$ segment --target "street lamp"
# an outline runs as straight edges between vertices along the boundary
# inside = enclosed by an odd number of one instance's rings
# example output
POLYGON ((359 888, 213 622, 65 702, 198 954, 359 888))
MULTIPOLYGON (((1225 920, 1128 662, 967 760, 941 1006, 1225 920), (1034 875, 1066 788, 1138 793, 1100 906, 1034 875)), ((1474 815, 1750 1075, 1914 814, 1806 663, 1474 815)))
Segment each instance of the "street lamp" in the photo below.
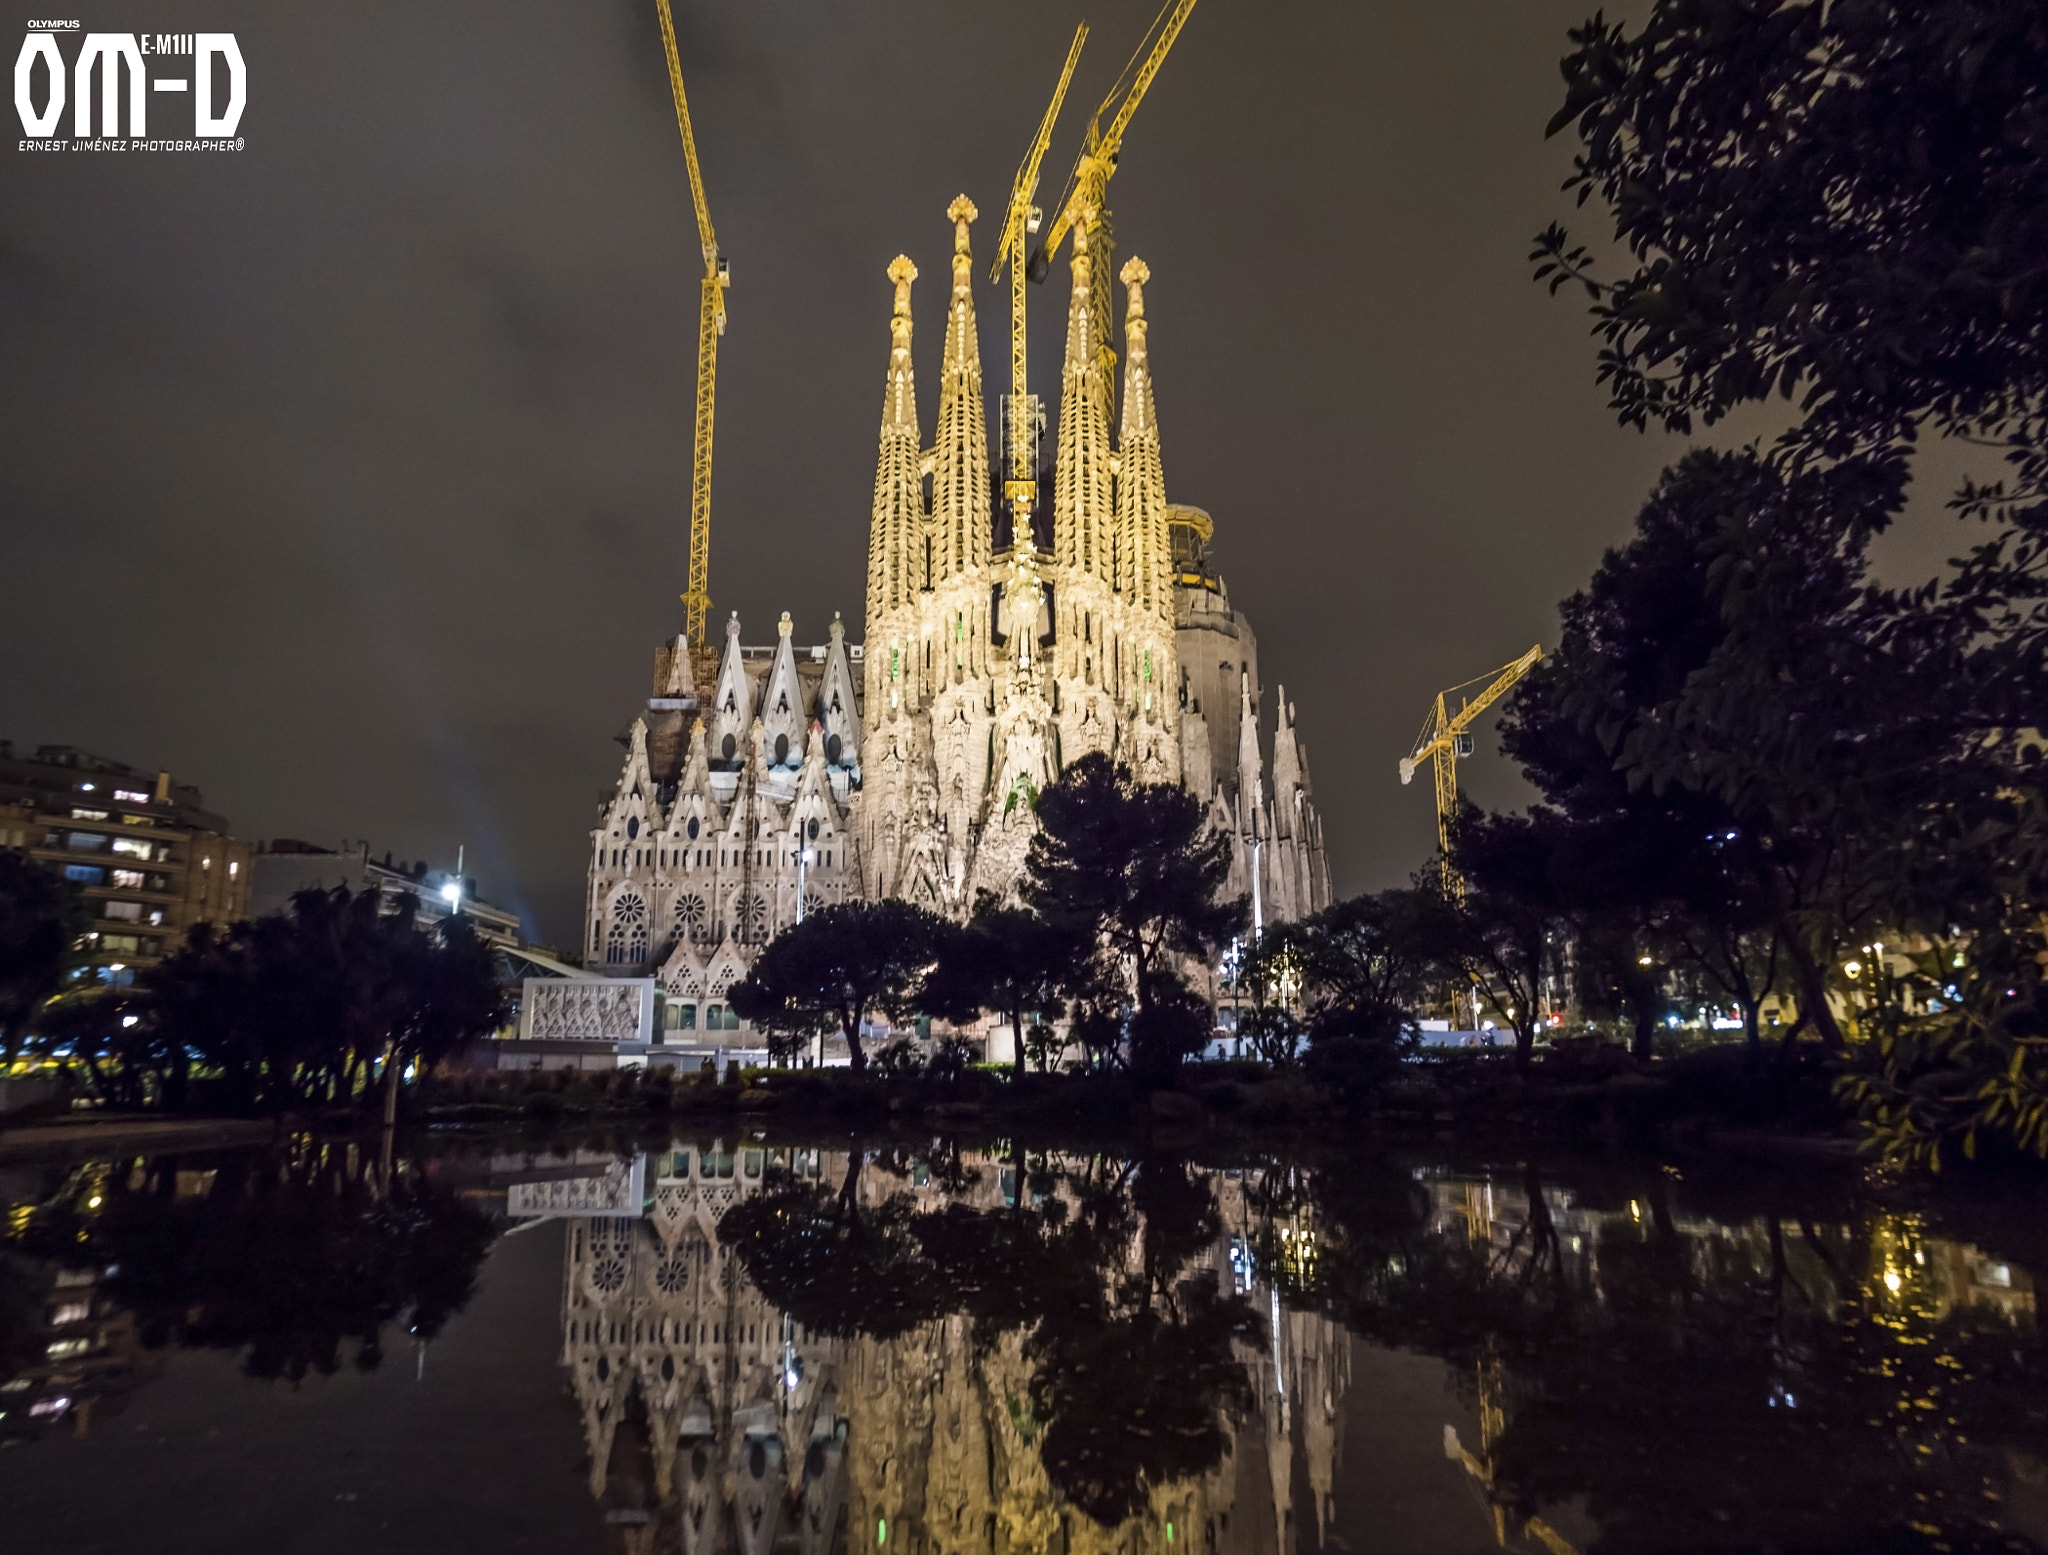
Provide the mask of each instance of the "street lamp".
POLYGON ((453 877, 445 881, 439 893, 449 907, 450 917, 460 913, 463 890, 464 848, 459 844, 457 866, 453 877))

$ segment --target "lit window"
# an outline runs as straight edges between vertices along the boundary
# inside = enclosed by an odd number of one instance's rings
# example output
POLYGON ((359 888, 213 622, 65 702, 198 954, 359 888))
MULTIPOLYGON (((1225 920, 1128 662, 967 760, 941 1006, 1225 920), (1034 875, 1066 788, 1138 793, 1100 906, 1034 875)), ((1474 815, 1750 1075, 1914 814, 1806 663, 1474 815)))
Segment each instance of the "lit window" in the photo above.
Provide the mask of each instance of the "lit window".
POLYGON ((141 904, 128 901, 108 901, 102 904, 102 915, 106 918, 135 922, 139 922, 141 917, 141 904))
POLYGON ((106 848, 108 840, 104 835, 81 832, 69 832, 66 837, 66 847, 73 851, 97 851, 106 848))
POLYGON ((147 793, 138 791, 115 789, 113 795, 114 801, 141 804, 151 803, 151 796, 147 793))
POLYGON ((210 857, 204 857, 202 860, 202 869, 210 869, 211 861, 210 857))
POLYGON ((127 814, 125 813, 120 817, 122 824, 129 826, 140 826, 153 824, 152 818, 145 815, 127 814))
POLYGON ((69 880, 89 885, 97 885, 103 883, 106 872, 98 866, 72 864, 64 867, 64 875, 69 880))
POLYGON ((103 821, 109 819, 109 812, 105 810, 75 807, 71 810, 71 818, 79 820, 86 820, 103 821))
POLYGON ((238 876, 239 866, 239 861, 231 861, 229 865, 229 874, 230 878, 234 878, 238 876))
POLYGON ((111 882, 117 888, 140 890, 145 888, 146 877, 142 871, 118 868, 111 871, 111 882))
POLYGON ((131 838, 114 838, 112 844, 112 852, 149 861, 153 856, 153 845, 147 841, 131 838))

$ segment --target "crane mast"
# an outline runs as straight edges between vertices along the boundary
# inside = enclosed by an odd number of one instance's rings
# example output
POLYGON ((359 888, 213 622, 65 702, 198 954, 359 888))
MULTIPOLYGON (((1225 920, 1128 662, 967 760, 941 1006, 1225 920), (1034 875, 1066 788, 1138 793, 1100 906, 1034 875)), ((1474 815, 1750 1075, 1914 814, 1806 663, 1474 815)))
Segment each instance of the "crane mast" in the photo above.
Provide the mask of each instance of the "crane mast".
POLYGON ((1089 29, 1084 21, 1077 29, 1051 101, 1019 167, 1001 229, 1002 237, 990 279, 998 279, 1006 263, 1010 270, 1011 377, 1004 418, 1009 454, 1004 493, 1012 514, 1012 545, 1016 544, 1020 516, 1028 536, 1030 512, 1036 498, 1036 409, 1028 390, 1026 330, 1026 238, 1040 228, 1040 209, 1031 203, 1038 185, 1039 169, 1089 29))
POLYGON ((1457 802, 1456 761, 1461 754, 1470 754, 1468 731, 1472 723, 1543 658, 1540 643, 1488 677, 1480 677, 1438 693, 1410 754, 1399 761, 1400 781, 1406 786, 1424 760, 1433 761, 1438 825, 1444 883, 1447 894, 1458 901, 1464 898, 1464 883, 1451 858, 1449 827, 1457 802), (1489 681, 1477 696, 1463 703, 1456 714, 1449 713, 1448 698, 1481 679, 1489 681))
POLYGON ((714 671, 706 635, 709 610, 708 565, 717 343, 726 326, 725 291, 729 283, 729 266, 719 250, 707 204, 681 70, 669 0, 655 0, 703 255, 704 271, 701 285, 687 589, 681 597, 686 607, 686 633, 697 684, 706 685, 714 671))

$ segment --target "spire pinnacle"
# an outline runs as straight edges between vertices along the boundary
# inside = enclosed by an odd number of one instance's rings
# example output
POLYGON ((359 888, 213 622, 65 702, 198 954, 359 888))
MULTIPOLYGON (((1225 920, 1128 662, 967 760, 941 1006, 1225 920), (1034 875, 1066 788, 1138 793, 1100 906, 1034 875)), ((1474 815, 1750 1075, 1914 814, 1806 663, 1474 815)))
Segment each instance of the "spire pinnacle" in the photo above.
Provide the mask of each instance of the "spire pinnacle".
POLYGON ((1055 550, 1061 565, 1073 574, 1090 574, 1110 583, 1114 569, 1111 553, 1114 502, 1111 473, 1108 376, 1102 356, 1094 347, 1097 329, 1093 316, 1096 297, 1093 275, 1096 235, 1085 220, 1074 224, 1071 259, 1072 285, 1059 413, 1054 499, 1055 550))
POLYGON ((978 209, 964 192, 948 206, 946 214, 955 225, 955 255, 966 255, 969 250, 969 225, 978 218, 978 209))
POLYGON ((910 314, 910 284, 917 279, 919 273, 914 263, 905 255, 899 253, 887 268, 887 276, 895 284, 895 297, 894 312, 897 317, 908 318, 910 314))
POLYGON ((1120 430, 1120 460, 1116 499, 1116 588, 1128 601, 1170 623, 1172 617, 1171 550, 1159 436, 1150 373, 1143 289, 1151 274, 1143 259, 1133 256, 1119 272, 1127 290, 1125 379, 1120 430))
POLYGON ((986 419, 983 405, 977 331, 972 296, 970 225, 978 213, 972 201, 963 193, 948 206, 946 214, 955 226, 951 293, 945 339, 932 494, 931 586, 988 561, 990 503, 986 419))
POLYGON ((913 534, 923 515, 919 473, 920 439, 911 352, 912 330, 909 288, 919 272, 907 256, 898 254, 885 272, 894 286, 890 359, 883 411, 869 549, 867 617, 871 634, 878 630, 885 612, 907 603, 923 585, 920 548, 913 534))

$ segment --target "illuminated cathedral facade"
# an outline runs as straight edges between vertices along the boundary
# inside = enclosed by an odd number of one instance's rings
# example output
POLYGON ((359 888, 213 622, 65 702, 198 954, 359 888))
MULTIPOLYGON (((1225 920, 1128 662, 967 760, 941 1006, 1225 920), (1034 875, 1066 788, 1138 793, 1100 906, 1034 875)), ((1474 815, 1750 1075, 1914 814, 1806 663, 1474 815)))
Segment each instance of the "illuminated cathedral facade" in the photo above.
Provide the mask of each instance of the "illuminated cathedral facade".
POLYGON ((836 617, 826 643, 799 649, 786 613, 772 647, 746 648, 732 619, 712 685, 699 687, 682 639, 658 650, 651 698, 628 734, 625 766, 591 833, 584 957, 593 972, 658 979, 668 1000, 688 1008, 720 999, 766 941, 813 905, 897 896, 961 918, 982 890, 1008 895, 1022 874, 1037 792, 1084 755, 1102 751, 1142 781, 1176 783, 1198 796, 1235 851, 1230 890, 1248 895, 1263 922, 1296 919, 1329 904, 1329 869, 1291 704, 1261 689, 1255 636, 1208 560, 1213 523, 1201 509, 1169 504, 1154 393, 1141 259, 1125 263, 1120 395, 1107 223, 1077 222, 1051 478, 1027 518, 992 495, 991 450, 971 283, 973 204, 962 195, 948 210, 953 236, 935 441, 926 445, 912 361, 914 263, 901 255, 888 267, 895 297, 870 527, 863 644, 851 644, 836 617))

